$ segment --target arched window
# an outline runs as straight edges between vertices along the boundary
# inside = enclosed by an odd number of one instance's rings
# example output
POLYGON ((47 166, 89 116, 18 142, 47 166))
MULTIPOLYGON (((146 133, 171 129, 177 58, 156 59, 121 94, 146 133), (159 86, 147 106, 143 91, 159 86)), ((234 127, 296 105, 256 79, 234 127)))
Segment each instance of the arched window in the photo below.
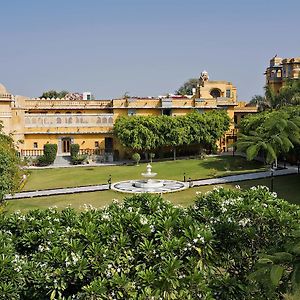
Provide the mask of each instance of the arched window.
POLYGON ((221 91, 219 89, 215 88, 210 91, 210 95, 214 98, 222 97, 221 96, 221 91))
POLYGON ((60 117, 59 116, 56 120, 57 124, 61 124, 61 122, 62 122, 60 117))

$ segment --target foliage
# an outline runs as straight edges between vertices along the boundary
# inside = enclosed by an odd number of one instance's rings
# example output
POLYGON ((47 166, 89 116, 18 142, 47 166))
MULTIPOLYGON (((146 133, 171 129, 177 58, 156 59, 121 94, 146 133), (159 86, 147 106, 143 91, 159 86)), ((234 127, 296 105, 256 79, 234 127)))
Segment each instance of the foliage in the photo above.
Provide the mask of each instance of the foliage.
POLYGON ((45 144, 44 147, 44 154, 38 158, 38 164, 44 166, 49 165, 53 163, 56 157, 57 151, 57 144, 45 144))
POLYGON ((263 111, 267 109, 271 108, 271 106, 269 102, 266 98, 265 96, 258 95, 254 95, 250 101, 249 103, 258 107, 258 111, 263 111))
POLYGON ((212 259, 211 240, 212 232, 202 224, 195 223, 184 211, 164 201, 158 196, 143 195, 130 197, 123 203, 115 203, 100 211, 92 209, 79 214, 70 209, 66 209, 61 212, 54 209, 43 211, 33 211, 26 215, 14 214, 0 217, 1 238, 0 242, 1 254, 0 293, 6 299, 49 299, 51 294, 56 299, 71 299, 72 295, 76 299, 146 299, 162 297, 169 299, 212 299, 210 290, 207 283, 211 272, 209 264, 212 259))
POLYGON ((49 99, 56 98, 54 99, 58 98, 60 99, 65 97, 68 93, 69 92, 64 90, 59 92, 54 90, 50 90, 45 92, 44 92, 40 98, 51 98, 49 99))
POLYGON ((123 146, 130 148, 136 151, 152 151, 164 147, 172 147, 175 155, 176 147, 184 145, 200 144, 202 148, 212 148, 216 142, 229 128, 230 120, 225 110, 218 110, 201 114, 195 111, 187 115, 175 117, 167 116, 141 116, 121 117, 116 120, 114 127, 114 132, 116 136, 120 141, 123 146))
POLYGON ((70 152, 71 158, 74 158, 78 156, 80 148, 79 144, 71 144, 70 147, 70 152))
POLYGON ((137 166, 141 158, 139 153, 134 153, 132 156, 132 158, 136 163, 137 166))
POLYGON ((194 206, 186 209, 176 207, 165 201, 161 197, 148 194, 133 196, 120 203, 116 201, 108 207, 99 210, 88 208, 80 214, 69 208, 60 211, 53 209, 32 211, 25 215, 18 213, 7 215, 0 215, 0 271, 0 293, 4 299, 171 299, 268 299, 261 287, 248 279, 253 266, 257 262, 259 252, 266 252, 285 244, 287 235, 294 229, 299 221, 299 208, 277 198, 262 187, 246 191, 234 190, 228 191, 221 189, 198 196, 194 206))
POLYGON ((78 155, 74 157, 71 157, 71 160, 72 164, 76 165, 81 164, 82 164, 87 161, 88 155, 84 154, 82 155, 78 155))
POLYGON ((300 143, 300 109, 292 108, 283 108, 279 110, 263 112, 256 115, 245 118, 241 124, 241 132, 238 137, 238 140, 236 144, 238 150, 246 153, 249 160, 253 159, 260 153, 265 153, 265 158, 267 163, 277 163, 277 159, 280 154, 288 153, 295 145, 300 143))
POLYGON ((284 81, 284 84, 276 94, 273 89, 269 86, 265 86, 265 96, 258 95, 254 95, 250 101, 250 103, 258 106, 258 110, 263 111, 271 109, 277 109, 288 106, 296 106, 300 104, 300 79, 295 79, 291 80, 284 81))
POLYGON ((195 78, 191 78, 182 85, 176 92, 177 95, 192 95, 193 93, 193 88, 196 88, 199 83, 199 79, 195 78))
POLYGON ((14 192, 18 189, 22 176, 22 172, 20 168, 20 160, 14 147, 12 138, 4 134, 1 130, 1 125, 0 128, 0 203, 2 203, 5 194, 14 192))
POLYGON ((86 161, 88 156, 86 155, 79 155, 79 152, 80 148, 79 144, 71 144, 70 147, 71 160, 72 164, 76 165, 81 164, 86 161))
POLYGON ((256 265, 256 271, 251 274, 250 277, 266 287, 270 294, 283 293, 288 291, 290 293, 290 297, 294 294, 300 293, 300 231, 296 229, 290 236, 289 241, 280 248, 274 249, 277 250, 267 254, 262 254, 256 265))
POLYGON ((219 278, 216 279, 218 286, 215 287, 221 299, 278 299, 278 297, 268 298, 265 292, 264 286, 255 286, 253 282, 250 282, 248 276, 259 257, 259 253, 268 250, 277 249, 285 245, 290 232, 298 226, 300 214, 300 210, 298 206, 289 204, 285 201, 277 198, 276 193, 270 193, 267 187, 262 187, 258 186, 245 191, 235 190, 226 190, 222 188, 203 194, 198 195, 194 208, 190 208, 190 214, 195 221, 199 221, 204 224, 210 224, 211 228, 214 233, 214 252, 218 254, 215 258, 215 266, 222 275, 221 279, 222 285, 220 286, 219 278), (228 284, 226 289, 223 284, 228 284), (236 293, 240 293, 239 297, 236 293))
POLYGON ((300 79, 295 79, 297 80, 292 80, 286 81, 284 85, 280 89, 278 94, 275 94, 270 91, 266 90, 266 94, 269 98, 272 106, 274 108, 278 108, 289 105, 295 106, 300 104, 300 79))

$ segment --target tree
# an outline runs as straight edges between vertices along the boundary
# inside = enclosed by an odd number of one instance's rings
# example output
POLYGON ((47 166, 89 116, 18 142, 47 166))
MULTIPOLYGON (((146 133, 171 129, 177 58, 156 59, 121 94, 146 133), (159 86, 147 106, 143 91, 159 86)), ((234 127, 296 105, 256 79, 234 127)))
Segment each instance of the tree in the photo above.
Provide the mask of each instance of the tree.
POLYGON ((258 107, 258 111, 263 111, 267 109, 271 108, 271 104, 270 103, 266 98, 265 96, 258 95, 254 95, 248 104, 255 105, 258 107))
POLYGON ((199 83, 199 80, 196 78, 191 78, 182 85, 175 93, 178 95, 193 95, 193 88, 196 88, 199 83))
POLYGON ((64 90, 59 92, 54 90, 51 90, 44 92, 41 97, 38 98, 51 98, 49 99, 56 98, 54 99, 59 98, 60 98, 60 99, 65 97, 69 92, 64 90))
POLYGON ((296 114, 294 109, 281 109, 281 110, 262 113, 257 116, 247 118, 243 123, 241 127, 241 132, 238 137, 236 144, 238 150, 246 153, 247 159, 252 160, 260 153, 264 153, 266 162, 271 163, 275 162, 275 166, 277 166, 277 159, 280 154, 288 153, 295 145, 300 143, 300 116, 296 114))
POLYGON ((116 120, 114 127, 114 133, 122 145, 133 150, 138 152, 143 151, 149 152, 162 147, 172 147, 174 155, 174 159, 176 159, 176 148, 183 145, 200 145, 201 150, 204 148, 210 149, 215 146, 217 140, 229 129, 230 120, 225 109, 218 111, 213 111, 202 114, 195 111, 187 115, 175 117, 169 116, 141 116, 121 117, 116 120))
POLYGON ((13 141, 11 137, 6 135, 2 132, 2 128, 0 125, 0 204, 2 203, 5 195, 9 193, 12 193, 18 190, 21 180, 22 176, 22 172, 20 168, 20 160, 14 147, 13 141))

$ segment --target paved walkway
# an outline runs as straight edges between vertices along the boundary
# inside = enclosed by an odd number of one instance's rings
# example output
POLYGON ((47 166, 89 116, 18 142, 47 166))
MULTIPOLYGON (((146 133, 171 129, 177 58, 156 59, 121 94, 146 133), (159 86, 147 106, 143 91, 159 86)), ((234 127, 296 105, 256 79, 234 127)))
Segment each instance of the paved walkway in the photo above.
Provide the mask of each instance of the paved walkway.
MULTIPOLYGON (((57 195, 61 195, 77 193, 91 192, 108 190, 109 188, 108 184, 101 184, 103 185, 84 186, 80 187, 68 188, 62 188, 37 191, 20 192, 13 195, 6 195, 5 199, 7 200, 28 198, 57 195)), ((191 182, 191 187, 228 183, 241 181, 271 177, 271 171, 264 171, 266 172, 245 173, 247 174, 234 175, 217 178, 206 179, 200 180, 196 180, 191 182)), ((284 175, 297 174, 298 170, 297 167, 288 166, 288 168, 279 170, 275 170, 273 174, 275 176, 280 176, 284 175)))

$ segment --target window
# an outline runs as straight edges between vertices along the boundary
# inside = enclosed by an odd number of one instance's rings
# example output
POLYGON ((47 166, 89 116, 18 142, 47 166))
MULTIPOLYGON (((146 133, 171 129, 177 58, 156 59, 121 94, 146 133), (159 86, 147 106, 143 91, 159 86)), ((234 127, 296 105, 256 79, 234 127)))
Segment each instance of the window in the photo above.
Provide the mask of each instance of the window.
POLYGON ((168 108, 164 108, 163 110, 162 108, 162 115, 171 116, 172 114, 172 109, 168 108))
POLYGON ((232 90, 228 89, 226 91, 226 96, 227 98, 231 98, 231 91, 232 90))
POLYGON ((91 95, 89 93, 87 96, 87 100, 91 100, 91 95))
POLYGON ((128 109, 128 116, 132 116, 136 115, 136 109, 128 109))
POLYGON ((99 148, 99 141, 95 141, 95 148, 99 148))
POLYGON ((210 95, 214 98, 222 97, 221 96, 221 91, 219 89, 215 88, 211 90, 210 95))
POLYGON ((38 143, 36 142, 33 143, 33 148, 36 149, 38 148, 38 143))

